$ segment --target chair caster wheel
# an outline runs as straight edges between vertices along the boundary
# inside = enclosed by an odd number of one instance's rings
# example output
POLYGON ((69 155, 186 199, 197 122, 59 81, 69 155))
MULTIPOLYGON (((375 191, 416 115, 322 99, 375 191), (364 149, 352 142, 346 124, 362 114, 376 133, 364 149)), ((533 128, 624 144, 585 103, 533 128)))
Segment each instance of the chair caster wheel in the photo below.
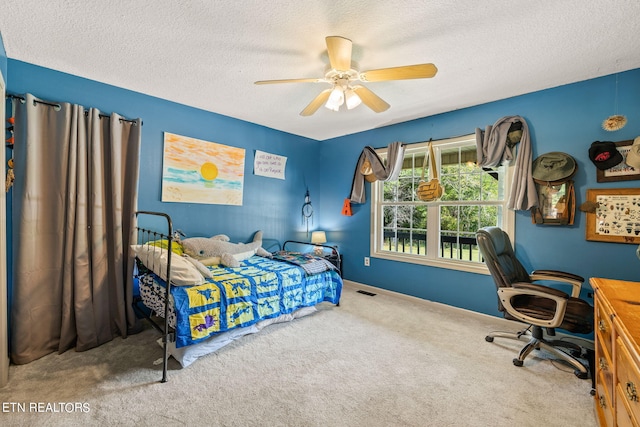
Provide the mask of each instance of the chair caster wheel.
POLYGON ((513 363, 514 365, 519 367, 523 366, 523 361, 522 361, 518 359, 513 359, 513 363))
POLYGON ((579 379, 587 379, 588 377, 588 373, 577 370, 575 370, 574 373, 579 379))
POLYGON ((593 389, 590 391, 590 395, 592 396, 595 396, 596 395, 596 391, 597 390, 593 389))
POLYGON ((486 336, 485 339, 485 341, 489 342, 493 342, 494 341, 494 337, 488 336, 486 336))

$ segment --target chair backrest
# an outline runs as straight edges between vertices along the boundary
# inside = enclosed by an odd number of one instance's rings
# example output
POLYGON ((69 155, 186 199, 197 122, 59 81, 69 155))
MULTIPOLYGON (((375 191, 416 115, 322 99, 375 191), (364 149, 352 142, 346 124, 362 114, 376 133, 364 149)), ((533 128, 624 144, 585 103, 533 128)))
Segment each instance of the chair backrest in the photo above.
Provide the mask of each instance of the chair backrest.
MULTIPOLYGON (((516 257, 511 243, 508 234, 498 227, 484 227, 477 231, 476 236, 479 248, 497 288, 506 287, 511 287, 511 284, 517 282, 531 282, 531 278, 525 269, 516 257)), ((499 310, 504 313, 504 309, 498 297, 499 310)))

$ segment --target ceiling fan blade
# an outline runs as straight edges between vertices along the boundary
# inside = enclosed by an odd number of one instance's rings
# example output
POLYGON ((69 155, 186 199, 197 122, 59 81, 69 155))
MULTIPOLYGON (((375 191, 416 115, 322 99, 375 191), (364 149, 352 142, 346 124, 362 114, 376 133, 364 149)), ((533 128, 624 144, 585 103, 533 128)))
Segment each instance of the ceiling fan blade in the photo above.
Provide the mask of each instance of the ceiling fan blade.
POLYGON ((301 111, 300 116, 309 116, 313 114, 317 111, 319 107, 326 103, 331 93, 332 89, 325 89, 305 107, 305 109, 301 111))
POLYGON ((385 111, 391 106, 366 87, 359 85, 357 85, 352 88, 354 92, 358 95, 364 104, 377 113, 385 111))
POLYGON ((253 83, 259 85, 266 84, 289 83, 295 83, 310 82, 314 83, 321 82, 325 82, 327 81, 323 78, 303 78, 299 79, 291 79, 269 80, 257 81, 253 83))
POLYGON ((344 71, 351 69, 352 41, 343 37, 337 36, 328 36, 326 38, 327 50, 330 62, 332 68, 337 70, 344 71))
POLYGON ((372 82, 394 80, 429 78, 433 77, 437 74, 437 69, 435 65, 430 63, 425 64, 420 64, 388 68, 372 70, 360 73, 359 75, 359 79, 364 82, 372 82))

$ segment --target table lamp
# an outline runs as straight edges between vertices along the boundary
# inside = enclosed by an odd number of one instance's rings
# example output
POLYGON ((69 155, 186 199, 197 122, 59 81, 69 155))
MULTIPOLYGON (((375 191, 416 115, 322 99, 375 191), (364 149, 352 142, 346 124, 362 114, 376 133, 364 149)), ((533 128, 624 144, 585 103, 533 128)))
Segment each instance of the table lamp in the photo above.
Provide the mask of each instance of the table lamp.
MULTIPOLYGON (((311 239, 311 243, 318 244, 323 244, 327 242, 326 235, 325 231, 313 231, 312 234, 311 239)), ((321 246, 315 246, 314 250, 314 254, 320 257, 323 253, 323 247, 321 246)))

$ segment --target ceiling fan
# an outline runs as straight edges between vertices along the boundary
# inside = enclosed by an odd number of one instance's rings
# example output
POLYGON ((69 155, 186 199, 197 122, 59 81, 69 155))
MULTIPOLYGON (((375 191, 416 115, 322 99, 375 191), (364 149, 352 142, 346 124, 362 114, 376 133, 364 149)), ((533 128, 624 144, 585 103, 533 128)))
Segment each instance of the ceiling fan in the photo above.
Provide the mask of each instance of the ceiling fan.
POLYGON ((331 87, 323 91, 317 96, 301 111, 300 115, 309 116, 315 113, 322 104, 328 108, 337 112, 344 103, 348 109, 356 108, 361 102, 377 113, 385 111, 391 106, 365 86, 353 83, 358 82, 375 82, 395 80, 426 78, 434 77, 437 72, 436 65, 429 63, 378 69, 360 72, 352 66, 352 41, 346 38, 338 36, 327 36, 326 41, 330 67, 323 78, 309 78, 270 80, 256 81, 255 84, 299 83, 305 82, 322 83, 329 83, 331 87))

